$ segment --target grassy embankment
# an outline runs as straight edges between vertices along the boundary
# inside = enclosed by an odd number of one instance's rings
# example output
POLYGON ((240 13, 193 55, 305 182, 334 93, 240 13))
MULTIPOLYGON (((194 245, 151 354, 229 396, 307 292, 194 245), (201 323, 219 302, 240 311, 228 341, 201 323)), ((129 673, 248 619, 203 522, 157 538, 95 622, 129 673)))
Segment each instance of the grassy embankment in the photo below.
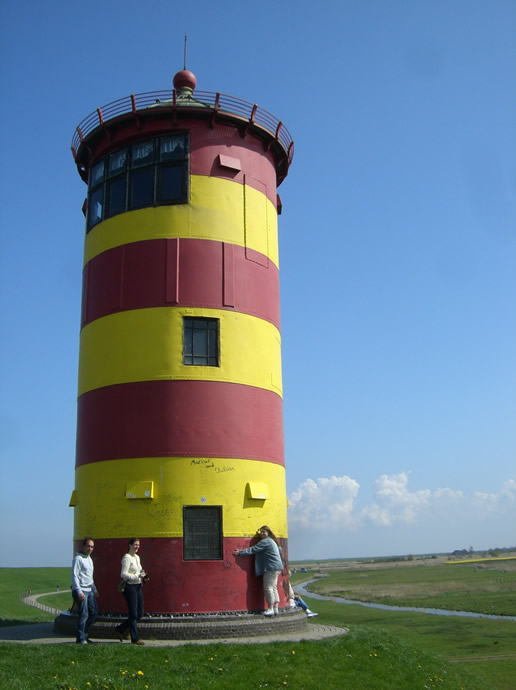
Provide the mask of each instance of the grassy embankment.
MULTIPOLYGON (((365 566, 333 570, 330 577, 321 579, 311 587, 312 591, 322 594, 367 602, 426 608, 437 608, 458 611, 467 611, 488 614, 516 616, 516 560, 504 560, 500 562, 494 561, 433 565, 419 565, 376 568, 365 566)), ((324 566, 319 569, 324 573, 324 566)))
MULTIPOLYGON (((514 639, 515 623, 507 629, 508 622, 480 621, 473 628, 471 620, 440 618, 418 614, 399 614, 312 600, 312 604, 320 613, 315 622, 350 627, 350 633, 342 637, 315 642, 257 644, 197 645, 169 648, 134 648, 129 645, 103 644, 85 648, 70 644, 53 646, 0 644, 0 685, 11 690, 57 688, 97 689, 133 688, 269 688, 290 687, 298 689, 335 688, 413 690, 429 688, 503 690, 514 687, 515 666, 505 672, 503 657, 515 651, 509 639, 514 639), (486 640, 496 647, 497 662, 449 663, 449 659, 486 654, 486 640)), ((18 601, 18 595, 30 588, 34 592, 68 588, 69 570, 61 569, 0 569, 0 616, 3 621, 20 621, 51 620, 52 616, 28 607, 18 601)), ((69 589, 65 594, 52 595, 59 601, 58 607, 66 608, 70 601, 69 589)))

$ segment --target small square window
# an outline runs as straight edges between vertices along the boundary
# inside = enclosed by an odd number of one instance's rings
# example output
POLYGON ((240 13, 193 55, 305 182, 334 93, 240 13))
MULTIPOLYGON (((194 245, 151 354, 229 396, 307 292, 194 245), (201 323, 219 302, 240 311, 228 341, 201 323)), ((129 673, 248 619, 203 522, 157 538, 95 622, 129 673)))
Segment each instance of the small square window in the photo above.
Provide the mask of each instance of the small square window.
POLYGON ((187 365, 202 366, 219 366, 219 319, 184 317, 183 322, 183 364, 187 365))
POLYGON ((221 560, 223 556, 222 511, 221 506, 184 506, 183 511, 183 560, 221 560))

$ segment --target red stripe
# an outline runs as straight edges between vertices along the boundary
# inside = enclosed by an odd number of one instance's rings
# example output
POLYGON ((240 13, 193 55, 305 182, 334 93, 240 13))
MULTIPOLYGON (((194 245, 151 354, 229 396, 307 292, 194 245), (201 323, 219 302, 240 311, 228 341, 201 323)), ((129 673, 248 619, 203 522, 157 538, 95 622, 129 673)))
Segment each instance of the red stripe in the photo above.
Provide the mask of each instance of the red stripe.
POLYGON ((182 239, 173 238, 141 241, 113 248, 93 258, 85 267, 83 274, 83 292, 82 325, 112 313, 128 310, 175 305, 228 309, 260 317, 280 327, 279 304, 279 271, 272 261, 263 266, 263 255, 247 251, 242 247, 206 240, 182 239), (262 264, 256 260, 257 255, 262 258, 262 264))
POLYGON ((116 130, 111 130, 113 137, 104 137, 100 140, 88 142, 94 146, 90 160, 97 160, 108 153, 126 146, 135 141, 142 141, 157 135, 185 131, 190 131, 190 174, 201 175, 226 179, 242 184, 246 178, 246 184, 260 191, 264 192, 275 208, 277 204, 277 182, 275 158, 270 150, 264 150, 263 141, 251 135, 243 138, 240 130, 234 126, 218 122, 214 128, 207 127, 206 122, 184 116, 176 127, 171 123, 170 116, 163 118, 156 118, 139 122, 138 128, 132 120, 120 124, 116 130), (219 154, 228 155, 240 161, 241 167, 239 171, 220 164, 219 154))
POLYGON ((82 395, 78 402, 77 457, 76 465, 121 458, 189 456, 254 459, 284 465, 282 401, 278 395, 268 390, 238 384, 201 381, 182 381, 166 380, 115 385, 93 390, 82 395))
MULTIPOLYGON (((150 613, 200 613, 232 611, 262 610, 264 606, 262 578, 254 576, 254 557, 236 557, 231 554, 234 550, 248 546, 250 542, 249 537, 224 538, 222 560, 183 561, 183 540, 179 538, 141 538, 140 558, 142 566, 150 576, 150 581, 144 587, 145 612, 150 613)), ((127 549, 127 539, 96 539, 93 555, 95 584, 100 593, 99 608, 104 613, 126 613, 124 597, 117 591, 121 560, 127 549)), ((279 579, 278 588, 281 606, 288 606, 287 564, 279 579)), ((288 563, 288 543, 286 539, 281 539, 283 563, 288 563)), ((82 541, 75 541, 76 551, 81 549, 82 541)))

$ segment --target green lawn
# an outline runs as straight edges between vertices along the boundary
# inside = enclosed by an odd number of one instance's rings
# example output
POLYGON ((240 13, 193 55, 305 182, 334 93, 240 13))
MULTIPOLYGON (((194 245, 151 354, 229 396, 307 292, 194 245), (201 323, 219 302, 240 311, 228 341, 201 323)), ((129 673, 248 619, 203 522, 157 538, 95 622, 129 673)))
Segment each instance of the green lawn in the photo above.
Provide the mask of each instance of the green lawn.
MULTIPOLYGON (((66 688, 110 690, 129 687, 136 688, 261 688, 332 689, 413 690, 442 687, 451 690, 513 690, 516 673, 516 622, 467 619, 375 610, 355 605, 342 605, 308 599, 309 603, 320 615, 314 622, 350 627, 350 634, 341 637, 314 642, 297 643, 189 645, 171 648, 136 648, 129 645, 104 644, 83 648, 74 644, 42 645, 0 644, 0 686, 14 690, 62 689, 66 688)), ((69 568, 57 569, 0 569, 0 613, 3 620, 52 620, 52 616, 20 603, 17 596, 29 587, 34 591, 52 591, 58 583, 62 589, 68 588, 69 568)))
MULTIPOLYGON (((13 625, 17 624, 52 620, 52 616, 37 609, 26 605, 19 600, 20 595, 25 594, 30 589, 33 593, 55 591, 58 584, 63 593, 58 596, 63 608, 69 608, 71 604, 70 583, 70 568, 0 568, 0 626, 13 625)), ((53 603, 46 599, 42 603, 51 606, 57 605, 61 609, 61 604, 53 603)))
POLYGON ((488 685, 458 666, 449 665, 440 658, 403 643, 382 631, 358 628, 346 636, 317 642, 255 644, 243 645, 233 644, 193 645, 171 648, 136 648, 129 645, 106 644, 89 647, 70 645, 0 645, 0 685, 11 690, 36 690, 74 688, 84 690, 113 690, 121 688, 186 688, 190 690, 210 688, 293 688, 297 690, 327 688, 414 690, 429 688, 445 688, 449 690, 492 690, 493 685, 488 685))

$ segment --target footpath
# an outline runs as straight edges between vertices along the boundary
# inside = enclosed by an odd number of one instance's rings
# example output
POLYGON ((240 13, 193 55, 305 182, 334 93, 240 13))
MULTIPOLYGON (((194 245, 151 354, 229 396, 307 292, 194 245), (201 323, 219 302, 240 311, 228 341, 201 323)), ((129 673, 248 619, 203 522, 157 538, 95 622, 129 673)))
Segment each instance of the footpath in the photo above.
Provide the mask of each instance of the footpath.
MULTIPOLYGON (((204 645, 216 643, 239 644, 268 644, 272 642, 298 642, 308 640, 319 640, 346 634, 349 629, 334 626, 317 624, 310 622, 307 629, 301 633, 294 633, 278 635, 268 635, 252 637, 206 639, 194 640, 145 640, 145 645, 151 647, 172 647, 190 644, 204 645)), ((75 644, 75 639, 71 637, 64 637, 60 634, 54 632, 54 626, 53 622, 40 623, 5 627, 0 629, 0 642, 10 642, 24 644, 75 644)), ((23 598, 23 602, 57 616, 60 612, 58 609, 44 605, 39 601, 40 597, 56 594, 52 592, 29 595, 23 598)), ((97 644, 121 644, 118 639, 98 640, 97 644)))

